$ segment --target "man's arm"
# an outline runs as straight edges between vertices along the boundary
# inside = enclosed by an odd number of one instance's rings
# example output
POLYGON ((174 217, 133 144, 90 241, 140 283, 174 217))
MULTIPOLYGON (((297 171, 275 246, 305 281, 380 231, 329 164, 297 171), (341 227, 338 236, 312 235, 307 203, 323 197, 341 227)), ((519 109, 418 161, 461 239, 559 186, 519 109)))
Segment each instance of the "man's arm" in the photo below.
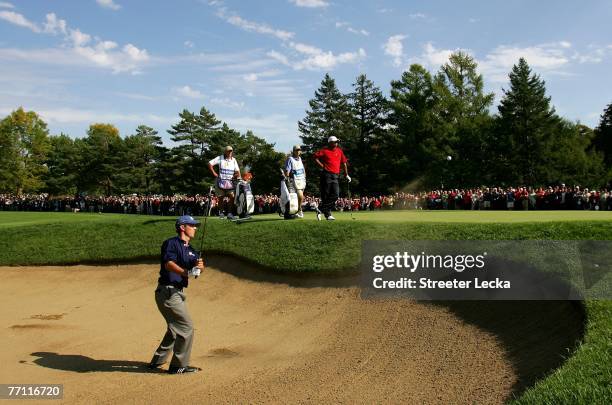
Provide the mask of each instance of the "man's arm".
POLYGON ((323 169, 325 168, 324 164, 320 161, 320 157, 321 158, 324 156, 322 150, 318 150, 314 155, 315 162, 323 169))
POLYGON ((208 166, 211 173, 215 178, 219 176, 218 175, 214 169, 213 165, 209 163, 208 166))
MULTIPOLYGON (((185 278, 189 278, 189 271, 186 269, 181 268, 180 266, 173 261, 169 261, 165 263, 165 270, 170 271, 180 275, 185 278)), ((195 267, 199 268, 201 272, 202 271, 204 270, 204 265, 203 258, 202 260, 201 258, 197 260, 195 267)))
POLYGON ((167 271, 173 272, 180 275, 185 278, 189 277, 187 276, 187 270, 182 268, 177 264, 173 261, 167 261, 164 266, 167 271))
POLYGON ((292 164, 291 162, 291 158, 288 158, 285 163, 285 167, 284 174, 286 178, 290 178, 289 177, 291 173, 292 164))
POLYGON ((234 178, 238 180, 240 180, 241 179, 241 175, 239 166, 236 160, 234 158, 235 163, 234 170, 234 178))
POLYGON ((214 169, 214 166, 221 163, 219 157, 217 157, 208 162, 208 166, 209 170, 211 173, 215 178, 219 176, 218 175, 214 169))

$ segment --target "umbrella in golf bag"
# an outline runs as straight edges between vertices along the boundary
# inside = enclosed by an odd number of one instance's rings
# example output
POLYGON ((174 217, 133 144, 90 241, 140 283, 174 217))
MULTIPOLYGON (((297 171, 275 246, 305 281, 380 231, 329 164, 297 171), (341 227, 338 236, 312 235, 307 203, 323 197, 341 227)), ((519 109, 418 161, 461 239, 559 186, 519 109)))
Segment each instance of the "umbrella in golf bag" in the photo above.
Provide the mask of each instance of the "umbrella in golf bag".
POLYGON ((295 214, 299 211, 298 196, 294 186, 292 182, 286 177, 281 168, 281 176, 282 176, 280 188, 281 192, 280 199, 280 208, 279 215, 284 217, 286 219, 291 219, 295 218, 295 214))
POLYGON ((235 201, 234 201, 239 218, 248 218, 254 211, 254 207, 255 203, 253 195, 251 189, 250 182, 253 176, 246 168, 247 171, 244 174, 241 179, 236 182, 235 201))

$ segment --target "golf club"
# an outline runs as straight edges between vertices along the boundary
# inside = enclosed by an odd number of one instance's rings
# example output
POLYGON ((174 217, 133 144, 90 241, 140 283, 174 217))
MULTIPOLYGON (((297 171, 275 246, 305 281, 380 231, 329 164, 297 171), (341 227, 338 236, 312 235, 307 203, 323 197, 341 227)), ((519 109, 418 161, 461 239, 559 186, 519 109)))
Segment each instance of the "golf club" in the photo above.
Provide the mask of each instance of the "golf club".
POLYGON ((210 215, 211 210, 212 206, 212 198, 213 186, 210 186, 209 192, 208 195, 208 208, 206 214, 204 218, 204 222, 200 239, 199 254, 200 258, 203 258, 203 247, 205 232, 206 230, 207 220, 210 215))
POLYGON ((350 181, 347 181, 347 191, 349 202, 350 215, 352 220, 356 220, 357 219, 353 217, 353 211, 351 194, 350 189, 350 181))

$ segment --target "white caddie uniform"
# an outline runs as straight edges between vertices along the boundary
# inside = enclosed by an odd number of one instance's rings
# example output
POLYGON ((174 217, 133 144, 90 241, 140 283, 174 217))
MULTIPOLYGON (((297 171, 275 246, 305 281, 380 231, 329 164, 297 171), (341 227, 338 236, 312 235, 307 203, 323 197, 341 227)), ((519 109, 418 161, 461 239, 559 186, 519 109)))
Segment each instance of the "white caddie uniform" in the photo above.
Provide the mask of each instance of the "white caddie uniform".
POLYGON ((306 177, 304 168, 303 163, 301 157, 295 158, 293 156, 289 156, 285 164, 285 171, 290 173, 291 179, 294 185, 297 190, 304 190, 306 186, 306 177))
MULTIPOLYGON (((210 165, 214 166, 218 165, 219 167, 218 171, 219 179, 223 181, 231 182, 234 177, 235 171, 240 171, 239 166, 237 160, 233 157, 226 159, 224 155, 221 155, 209 161, 210 165)), ((217 191, 222 191, 224 192, 233 191, 233 189, 222 189, 219 185, 219 181, 215 184, 217 191)))

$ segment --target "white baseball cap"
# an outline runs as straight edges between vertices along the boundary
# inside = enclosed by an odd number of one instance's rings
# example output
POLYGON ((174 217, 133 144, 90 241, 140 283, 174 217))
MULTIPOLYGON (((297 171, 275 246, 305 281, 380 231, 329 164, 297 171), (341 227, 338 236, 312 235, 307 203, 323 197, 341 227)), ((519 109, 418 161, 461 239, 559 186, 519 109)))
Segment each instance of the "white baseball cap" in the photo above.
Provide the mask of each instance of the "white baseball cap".
POLYGON ((331 142, 337 142, 339 141, 337 137, 335 136, 330 136, 328 139, 328 143, 331 142))

